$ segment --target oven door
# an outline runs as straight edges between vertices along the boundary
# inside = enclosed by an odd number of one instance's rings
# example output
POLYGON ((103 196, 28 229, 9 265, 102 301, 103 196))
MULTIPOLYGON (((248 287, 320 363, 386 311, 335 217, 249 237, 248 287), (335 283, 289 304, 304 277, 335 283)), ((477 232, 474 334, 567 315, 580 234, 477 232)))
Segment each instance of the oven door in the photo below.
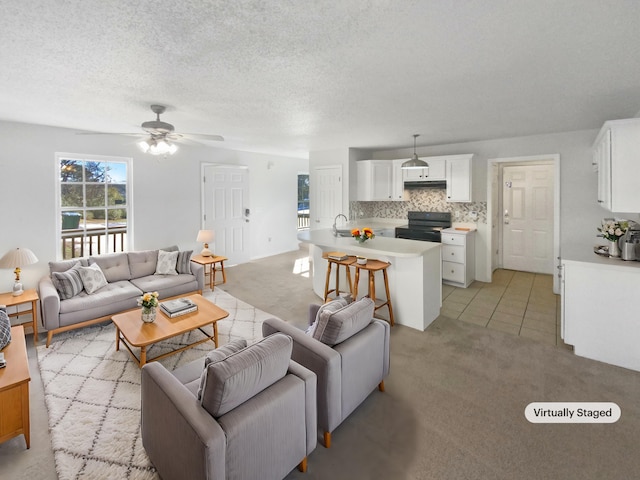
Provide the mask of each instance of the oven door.
POLYGON ((440 243, 441 241, 441 236, 439 231, 428 230, 424 229, 415 229, 400 227, 396 227, 395 232, 396 238, 401 238, 414 240, 435 242, 440 243))

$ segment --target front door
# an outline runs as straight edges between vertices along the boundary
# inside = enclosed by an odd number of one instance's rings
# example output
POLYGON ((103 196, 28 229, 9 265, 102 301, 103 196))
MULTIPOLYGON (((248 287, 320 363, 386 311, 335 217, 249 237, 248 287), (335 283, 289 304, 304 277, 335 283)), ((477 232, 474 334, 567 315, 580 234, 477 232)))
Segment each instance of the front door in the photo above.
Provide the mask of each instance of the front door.
POLYGON ((311 204, 312 220, 310 228, 315 229, 326 228, 330 228, 333 224, 334 219, 338 214, 342 213, 348 216, 348 212, 342 212, 342 166, 329 166, 327 167, 317 167, 314 171, 314 181, 311 192, 313 200, 311 204))
POLYGON ((204 166, 204 228, 214 230, 214 241, 210 248, 215 254, 227 257, 230 265, 248 262, 250 258, 249 231, 250 223, 248 169, 243 167, 221 166, 204 166))
POLYGON ((549 274, 554 274, 553 248, 554 208, 554 166, 550 163, 545 164, 504 166, 502 170, 503 216, 503 266, 507 269, 549 274))

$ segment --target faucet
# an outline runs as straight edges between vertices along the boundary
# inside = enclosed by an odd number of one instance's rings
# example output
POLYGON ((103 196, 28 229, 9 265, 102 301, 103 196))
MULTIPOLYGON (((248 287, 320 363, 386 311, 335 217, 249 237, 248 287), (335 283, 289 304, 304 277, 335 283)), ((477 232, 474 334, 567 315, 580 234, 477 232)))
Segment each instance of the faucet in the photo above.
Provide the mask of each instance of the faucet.
POLYGON ((337 220, 339 217, 343 217, 345 221, 349 222, 348 221, 348 219, 343 213, 339 214, 334 218, 334 220, 332 228, 333 236, 337 237, 338 236, 337 227, 337 220))

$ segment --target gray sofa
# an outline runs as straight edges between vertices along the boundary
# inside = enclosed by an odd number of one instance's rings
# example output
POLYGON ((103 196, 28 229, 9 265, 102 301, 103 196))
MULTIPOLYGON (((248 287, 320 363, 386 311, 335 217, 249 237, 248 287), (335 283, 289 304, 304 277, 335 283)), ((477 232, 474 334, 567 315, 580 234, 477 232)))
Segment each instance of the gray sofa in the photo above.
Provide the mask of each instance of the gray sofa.
POLYGON ((319 324, 312 336, 294 326, 279 319, 273 318, 266 319, 262 326, 263 335, 267 336, 279 332, 290 335, 294 342, 292 360, 314 372, 318 378, 317 394, 318 408, 318 433, 322 433, 325 448, 330 448, 332 432, 377 388, 384 392, 384 380, 389 373, 390 363, 389 349, 390 345, 390 327, 386 321, 373 318, 373 301, 366 297, 345 306, 335 300, 322 306, 311 305, 309 311, 309 322, 311 326, 317 318, 319 324))
MULTIPOLYGON (((144 251, 108 254, 57 262, 49 262, 50 274, 41 279, 38 286, 41 308, 41 316, 43 325, 48 332, 46 345, 49 347, 53 334, 109 320, 112 315, 138 307, 137 300, 145 292, 158 291, 160 300, 195 293, 202 293, 204 285, 204 266, 188 261, 192 252, 179 252, 182 265, 181 271, 191 273, 156 274, 159 250, 144 251), (108 284, 90 293, 79 285, 70 298, 65 298, 65 292, 61 292, 52 279, 54 272, 71 272, 72 268, 85 267, 98 264, 108 284)), ((162 250, 175 252, 179 249, 175 246, 162 250)), ((67 292, 66 296, 72 295, 67 292)))
POLYGON ((213 351, 207 356, 208 364, 200 359, 170 372, 159 362, 145 364, 141 373, 141 429, 143 445, 150 459, 163 480, 203 479, 272 480, 282 479, 297 466, 302 472, 306 471, 306 458, 317 446, 316 387, 316 374, 291 360, 292 340, 287 335, 275 334, 245 348, 232 342, 213 351))

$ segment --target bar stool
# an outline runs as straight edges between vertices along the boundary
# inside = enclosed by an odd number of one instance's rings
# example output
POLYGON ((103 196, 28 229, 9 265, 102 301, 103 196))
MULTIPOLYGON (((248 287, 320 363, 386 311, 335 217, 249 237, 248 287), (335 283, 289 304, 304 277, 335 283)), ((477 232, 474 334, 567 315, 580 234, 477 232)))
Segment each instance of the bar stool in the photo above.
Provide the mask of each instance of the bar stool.
POLYGON ((355 263, 354 266, 356 268, 355 275, 355 283, 353 289, 353 295, 354 299, 357 299, 358 284, 361 270, 365 270, 368 271, 368 296, 375 302, 375 273, 382 270, 386 295, 386 301, 374 307, 374 312, 382 307, 387 306, 389 314, 390 325, 394 326, 394 319, 388 281, 387 269, 391 264, 388 262, 372 259, 368 259, 366 264, 355 263))
POLYGON ((340 266, 344 266, 346 270, 346 276, 349 287, 349 292, 353 297, 353 286, 350 273, 350 266, 356 262, 356 256, 348 256, 346 259, 340 260, 333 258, 329 258, 328 253, 323 253, 323 258, 327 260, 327 269, 324 293, 324 302, 328 301, 330 293, 335 292, 336 298, 340 296, 339 284, 340 266), (336 265, 335 276, 335 289, 329 289, 331 273, 333 265, 336 265))

